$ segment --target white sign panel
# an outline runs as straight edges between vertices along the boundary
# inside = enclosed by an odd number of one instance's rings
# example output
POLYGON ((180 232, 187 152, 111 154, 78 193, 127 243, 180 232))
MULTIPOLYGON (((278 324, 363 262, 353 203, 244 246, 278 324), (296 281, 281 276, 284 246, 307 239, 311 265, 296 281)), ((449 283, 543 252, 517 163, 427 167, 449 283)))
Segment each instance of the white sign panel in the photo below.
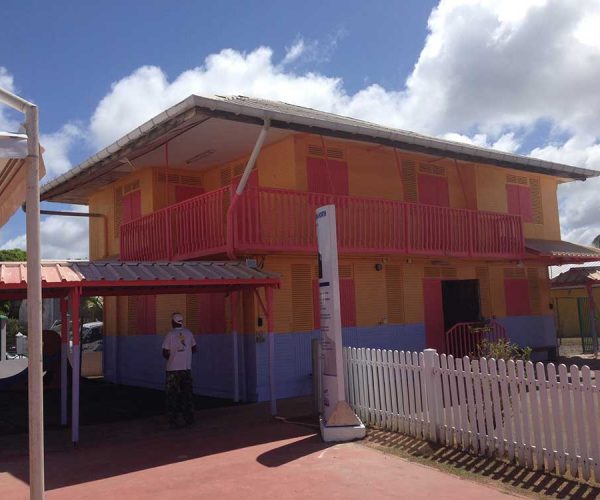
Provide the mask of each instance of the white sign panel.
POLYGON ((316 210, 316 218, 319 261, 319 284, 321 341, 323 380, 323 419, 328 422, 339 401, 344 401, 345 397, 342 350, 342 336, 338 266, 337 237, 336 225, 335 206, 327 205, 316 210))

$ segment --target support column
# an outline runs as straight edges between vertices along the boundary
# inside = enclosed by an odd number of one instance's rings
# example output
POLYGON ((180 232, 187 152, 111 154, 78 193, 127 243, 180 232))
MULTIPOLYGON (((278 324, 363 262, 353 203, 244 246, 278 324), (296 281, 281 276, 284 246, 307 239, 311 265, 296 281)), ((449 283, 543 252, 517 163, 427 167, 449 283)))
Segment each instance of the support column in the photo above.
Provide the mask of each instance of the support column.
POLYGON ((589 310, 590 318, 590 322, 592 339, 593 351, 595 356, 597 356, 599 348, 598 341, 598 336, 596 328, 595 311, 595 304, 593 296, 591 283, 586 286, 588 297, 589 310))
POLYGON ((71 427, 72 433, 72 441, 75 445, 79 440, 79 397, 80 389, 79 385, 80 379, 80 353, 79 322, 80 297, 78 289, 73 289, 70 294, 70 303, 72 326, 72 335, 73 339, 72 354, 72 423, 71 427))
POLYGON ((268 345, 268 357, 269 379, 270 409, 272 415, 277 415, 277 408, 275 386, 275 373, 274 366, 275 354, 274 337, 273 306, 273 291, 272 287, 266 287, 267 315, 268 345))
POLYGON ((230 296, 231 319, 232 323, 233 360, 234 395, 234 402, 239 402, 239 366, 238 343, 238 334, 237 330, 238 326, 237 324, 238 314, 238 296, 237 292, 233 292, 230 296))
POLYGON ((69 338, 68 311, 67 297, 61 297, 60 301, 61 323, 61 374, 60 378, 61 384, 61 404, 60 409, 61 421, 61 425, 66 426, 67 422, 68 394, 68 358, 69 346, 68 342, 69 338))

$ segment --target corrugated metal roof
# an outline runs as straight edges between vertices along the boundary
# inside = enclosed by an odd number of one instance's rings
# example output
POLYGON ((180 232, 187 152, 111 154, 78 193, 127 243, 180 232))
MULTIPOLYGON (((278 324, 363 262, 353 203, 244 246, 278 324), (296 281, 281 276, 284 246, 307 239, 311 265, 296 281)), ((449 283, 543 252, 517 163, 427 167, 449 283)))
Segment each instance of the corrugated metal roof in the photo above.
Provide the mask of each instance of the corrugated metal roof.
MULTIPOLYGON (((147 285, 151 286, 157 282, 171 282, 175 285, 184 285, 191 282, 198 284, 203 281, 214 283, 215 281, 232 282, 242 282, 271 283, 279 279, 276 275, 249 267, 242 263, 233 261, 141 262, 129 262, 111 261, 99 262, 77 261, 42 262, 42 282, 45 287, 80 286, 106 284, 107 286, 125 282, 138 282, 140 286, 147 285)), ((27 283, 27 270, 25 262, 0 262, 0 288, 14 288, 25 287, 27 283)))
POLYGON ((77 186, 76 178, 84 176, 92 168, 96 175, 112 175, 128 152, 144 148, 148 142, 168 138, 174 129, 186 128, 186 123, 194 124, 212 117, 257 124, 268 118, 274 128, 313 133, 385 145, 405 150, 419 152, 466 161, 497 165, 502 167, 557 176, 563 178, 582 179, 600 175, 600 171, 587 169, 446 140, 388 127, 352 118, 285 103, 242 96, 215 96, 210 98, 193 95, 169 108, 82 163, 41 188, 42 199, 52 199, 77 186))
POLYGON ((572 268, 562 273, 551 280, 552 287, 580 286, 596 282, 600 283, 600 266, 588 266, 582 267, 572 268))
POLYGON ((572 259, 585 260, 600 260, 600 249, 576 244, 570 242, 558 240, 526 239, 525 244, 526 250, 543 256, 572 259))

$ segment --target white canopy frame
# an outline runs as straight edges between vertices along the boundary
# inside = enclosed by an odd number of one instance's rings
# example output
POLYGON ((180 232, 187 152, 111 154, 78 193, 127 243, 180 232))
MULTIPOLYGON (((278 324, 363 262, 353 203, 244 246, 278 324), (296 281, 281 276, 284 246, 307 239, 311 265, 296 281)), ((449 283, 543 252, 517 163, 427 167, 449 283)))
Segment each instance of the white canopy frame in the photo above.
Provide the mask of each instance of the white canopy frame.
MULTIPOLYGON (((26 221, 28 278, 27 283, 28 323, 28 355, 29 359, 28 376, 29 442, 29 467, 30 499, 44 499, 44 445, 42 345, 42 294, 40 248, 40 190, 39 186, 40 168, 39 124, 38 109, 36 105, 12 93, 0 88, 0 101, 25 115, 25 129, 27 141, 26 177, 25 202, 27 206, 26 221)), ((0 206, 8 201, 0 200, 0 206)))

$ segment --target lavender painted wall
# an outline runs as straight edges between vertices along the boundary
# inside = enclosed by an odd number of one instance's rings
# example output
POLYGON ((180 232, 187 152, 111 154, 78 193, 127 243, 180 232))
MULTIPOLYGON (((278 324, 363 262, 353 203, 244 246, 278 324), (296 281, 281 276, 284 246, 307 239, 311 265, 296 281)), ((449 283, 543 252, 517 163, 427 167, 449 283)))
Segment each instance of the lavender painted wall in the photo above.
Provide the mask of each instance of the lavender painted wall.
MULTIPOLYGON (((106 336, 104 342, 104 371, 106 380, 116 383, 159 389, 164 388, 164 361, 161 355, 162 335, 138 335, 134 336, 106 336)), ((275 369, 277 398, 311 394, 312 390, 312 363, 311 340, 319 338, 319 331, 296 333, 279 333, 275 335, 275 369)), ((232 335, 195 335, 200 351, 193 360, 194 393, 231 399, 234 391, 232 340, 232 335)), ((343 333, 343 343, 348 346, 422 351, 425 347, 425 332, 423 324, 388 325, 365 328, 344 328, 343 333)), ((241 335, 240 340, 240 392, 243 398, 245 388, 248 401, 263 401, 269 399, 268 384, 268 348, 266 336, 257 343, 255 335, 241 335)))
MULTIPOLYGON (((134 336, 106 336, 104 342, 104 361, 105 379, 115 383, 159 389, 164 388, 165 364, 161 349, 164 335, 136 335, 134 336)), ((192 369, 194 382, 194 393, 209 396, 233 399, 233 366, 232 335, 215 334, 213 335, 195 335, 199 353, 194 356, 192 369)))
MULTIPOLYGON (((276 333, 275 338, 275 364, 276 398, 283 398, 301 395, 307 395, 312 393, 312 363, 311 340, 319 338, 319 330, 308 332, 276 333)), ((343 344, 346 346, 419 351, 425 349, 425 330, 423 324, 410 324, 408 325, 386 325, 371 327, 356 327, 343 329, 343 344)), ((268 378, 268 347, 266 342, 256 344, 256 354, 257 378, 254 395, 255 400, 262 401, 269 399, 268 378)))
MULTIPOLYGON (((553 315, 544 315, 542 316, 518 316, 498 318, 498 322, 504 326, 511 341, 523 347, 541 348, 557 346, 557 334, 553 315)), ((531 358, 536 361, 548 359, 548 353, 544 352, 536 352, 531 358)))

